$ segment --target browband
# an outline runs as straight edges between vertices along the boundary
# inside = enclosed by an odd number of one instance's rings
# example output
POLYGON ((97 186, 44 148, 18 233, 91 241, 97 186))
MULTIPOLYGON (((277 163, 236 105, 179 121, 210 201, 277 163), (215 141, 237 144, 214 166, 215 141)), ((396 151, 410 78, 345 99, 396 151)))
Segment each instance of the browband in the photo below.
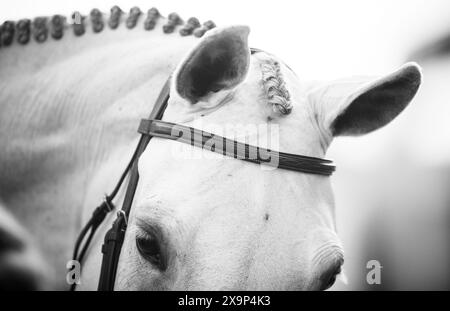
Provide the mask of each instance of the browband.
POLYGON ((314 174, 329 176, 336 170, 331 160, 275 151, 247 144, 226 138, 218 135, 182 125, 160 120, 152 119, 142 119, 138 131, 141 134, 173 140, 184 143, 224 155, 230 157, 253 163, 274 166, 278 168, 300 172, 314 174))

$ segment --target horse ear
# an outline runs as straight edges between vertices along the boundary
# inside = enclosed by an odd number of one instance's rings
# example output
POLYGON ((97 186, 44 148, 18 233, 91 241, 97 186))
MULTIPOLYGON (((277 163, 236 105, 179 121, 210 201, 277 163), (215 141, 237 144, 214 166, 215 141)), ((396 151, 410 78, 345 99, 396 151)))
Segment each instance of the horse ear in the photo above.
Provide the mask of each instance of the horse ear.
POLYGON ((380 78, 357 77, 348 79, 343 79, 330 83, 328 83, 312 92, 313 102, 320 107, 322 119, 325 128, 329 130, 331 135, 335 136, 356 135, 362 135, 373 131, 389 123, 402 112, 414 97, 421 83, 422 77, 420 67, 414 63, 409 63, 404 65, 396 71, 380 78))
POLYGON ((180 96, 194 104, 210 93, 233 88, 244 80, 248 71, 250 60, 250 53, 248 45, 248 37, 250 30, 248 26, 231 26, 233 27, 220 28, 209 31, 205 37, 191 50, 187 56, 180 64, 175 72, 174 79, 174 83, 175 89, 180 96))

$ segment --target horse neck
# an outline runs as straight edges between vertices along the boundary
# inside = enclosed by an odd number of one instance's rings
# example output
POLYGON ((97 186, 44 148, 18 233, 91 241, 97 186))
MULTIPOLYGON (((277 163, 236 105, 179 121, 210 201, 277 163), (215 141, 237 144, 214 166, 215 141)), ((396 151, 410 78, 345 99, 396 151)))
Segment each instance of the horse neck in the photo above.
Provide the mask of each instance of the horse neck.
MULTIPOLYGON (((179 27, 171 34, 163 33, 164 18, 160 18, 152 31, 143 30, 143 16, 133 29, 126 28, 123 21, 115 31, 106 25, 101 33, 94 33, 88 23, 85 35, 77 36, 68 28, 61 40, 54 40, 49 37, 46 42, 39 43, 31 39, 25 46, 15 42, 0 49, 0 129, 2 133, 10 133, 8 137, 0 135, 0 141, 4 147, 0 155, 0 173, 6 173, 11 166, 21 167, 23 174, 2 174, 0 182, 0 196, 13 190, 18 182, 22 186, 24 176, 35 175, 35 180, 42 182, 41 176, 49 175, 44 166, 39 166, 39 159, 46 158, 68 156, 67 162, 96 166, 114 149, 135 138, 139 119, 147 116, 162 86, 186 51, 190 49, 198 39, 192 36, 181 37, 178 33, 179 27), (12 175, 16 182, 10 183, 12 175)), ((49 167, 53 174, 58 173, 57 168, 49 167)))
MULTIPOLYGON (((71 257, 72 245, 86 216, 98 205, 104 193, 112 190, 138 139, 137 128, 140 119, 148 116, 163 85, 185 53, 198 42, 198 38, 191 36, 181 37, 178 33, 179 25, 172 34, 165 34, 162 29, 167 20, 161 18, 151 32, 144 30, 142 17, 133 29, 127 29, 123 21, 115 31, 106 26, 101 33, 94 33, 88 23, 85 35, 75 36, 69 28, 59 41, 48 37, 45 42, 39 43, 32 39, 24 46, 14 41, 10 46, 0 46, 0 146, 0 198, 36 239, 57 276, 65 275, 65 264, 71 257)), ((64 279, 59 278, 62 286, 66 285, 64 279)))
POLYGON ((70 56, 80 54, 92 49, 98 49, 99 45, 105 46, 117 44, 123 47, 127 44, 131 44, 136 40, 151 40, 160 37, 172 38, 179 37, 182 32, 184 36, 190 36, 194 33, 200 37, 210 28, 214 27, 214 23, 208 22, 201 26, 196 18, 190 18, 186 23, 175 13, 170 14, 168 18, 162 17, 154 7, 147 14, 135 7, 127 14, 122 12, 118 20, 111 14, 106 14, 94 9, 88 17, 77 14, 72 23, 68 22, 72 19, 57 15, 50 17, 39 17, 32 21, 27 19, 4 22, 8 25, 0 26, 0 63, 1 73, 11 73, 36 71, 58 62, 67 60, 70 56), (100 30, 96 30, 99 19, 103 25, 100 30), (62 22, 56 25, 54 20, 57 16, 62 22), (148 29, 148 22, 153 22, 153 27, 148 29), (116 27, 112 28, 111 24, 114 19, 116 27), (24 28, 24 21, 28 21, 28 26, 24 28), (60 36, 56 39, 55 32, 59 32, 60 36), (136 10, 141 13, 136 18, 136 10), (45 36, 40 38, 39 35, 44 32, 45 36), (130 27, 130 19, 134 21, 130 27), (94 12, 101 15, 93 16, 94 12))

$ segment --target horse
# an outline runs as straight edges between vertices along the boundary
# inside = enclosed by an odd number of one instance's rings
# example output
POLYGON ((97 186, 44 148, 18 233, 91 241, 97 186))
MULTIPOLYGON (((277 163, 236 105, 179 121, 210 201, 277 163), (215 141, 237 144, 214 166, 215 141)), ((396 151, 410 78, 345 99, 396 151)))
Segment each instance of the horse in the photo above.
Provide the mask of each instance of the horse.
MULTIPOLYGON (((67 270, 76 237, 106 192, 112 190, 131 157, 139 138, 136 131, 140 119, 148 115, 166 80, 170 76, 170 96, 163 120, 216 133, 223 130, 225 136, 252 140, 260 147, 275 148, 284 152, 323 158, 334 137, 364 135, 387 125, 405 109, 418 91, 421 81, 421 69, 416 63, 408 63, 381 77, 357 76, 331 81, 309 81, 297 75, 284 62, 268 52, 249 53, 249 26, 239 25, 216 27, 212 20, 201 24, 195 17, 185 21, 175 12, 164 18, 155 7, 145 13, 135 6, 128 14, 114 6, 109 14, 93 9, 88 16, 74 14, 75 23, 60 15, 5 22, 0 34, 0 198, 13 219, 27 234, 8 234, 6 226, 1 232, 37 249, 44 260, 29 261, 21 270, 29 279, 40 280, 29 285, 37 288, 64 289, 68 287, 67 270), (36 278, 35 270, 47 272, 36 278)), ((336 231, 334 198, 329 177, 255 165, 227 157, 211 156, 208 150, 196 147, 183 154, 176 142, 154 137, 138 160, 139 181, 119 259, 114 290, 325 290, 333 285, 344 261, 344 252, 336 231)), ((112 213, 99 228, 87 251, 77 283, 80 290, 95 289, 99 280, 103 237, 114 221, 112 213)), ((121 188, 115 200, 116 205, 123 201, 125 192, 121 188)), ((2 256, 13 251, 11 247, 2 247, 2 256)), ((2 271, 12 271, 6 264, 2 271)))

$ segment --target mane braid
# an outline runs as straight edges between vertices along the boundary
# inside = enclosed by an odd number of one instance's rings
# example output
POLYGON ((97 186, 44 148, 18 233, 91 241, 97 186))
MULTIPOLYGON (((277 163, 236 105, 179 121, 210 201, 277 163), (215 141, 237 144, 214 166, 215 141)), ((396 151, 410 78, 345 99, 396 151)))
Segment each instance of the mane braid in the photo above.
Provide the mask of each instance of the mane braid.
POLYGON ((85 32, 85 27, 84 22, 86 17, 81 15, 79 12, 74 12, 72 15, 72 20, 76 21, 75 22, 73 25, 74 34, 77 36, 80 36, 84 34, 85 32))
POLYGON ((130 12, 126 21, 126 27, 130 29, 134 28, 136 25, 138 20, 142 13, 142 12, 138 7, 134 7, 130 9, 130 12))
POLYGON ((102 31, 104 27, 103 16, 101 12, 97 9, 93 9, 90 13, 91 20, 92 22, 93 32, 96 33, 100 32, 102 31))
POLYGON ((159 11, 155 8, 150 8, 147 13, 147 17, 144 23, 144 26, 145 30, 150 30, 154 29, 155 25, 156 25, 157 21, 160 17, 160 15, 159 11))
POLYGON ((30 38, 30 28, 31 20, 29 19, 22 19, 21 21, 20 19, 16 26, 17 34, 17 41, 21 44, 25 44, 29 42, 30 38))
POLYGON ((110 18, 108 22, 109 27, 112 29, 116 29, 119 25, 121 16, 123 13, 123 12, 120 7, 116 6, 113 6, 110 11, 110 18))
MULTIPOLYGON (((89 21, 94 34, 102 32, 107 26, 113 30, 118 28, 123 21, 126 27, 130 29, 135 28, 141 16, 145 15, 138 7, 131 8, 129 14, 123 19, 124 12, 119 6, 112 6, 109 16, 94 8, 87 17, 78 12, 74 12, 71 16, 71 23, 68 23, 67 18, 61 15, 54 15, 50 18, 46 17, 37 17, 33 19, 22 19, 17 22, 9 20, 0 25, 0 48, 8 47, 16 41, 22 46, 30 42, 30 36, 38 43, 43 43, 50 37, 57 41, 63 37, 65 31, 71 29, 76 36, 82 36, 86 31, 86 21, 89 21)), ((193 17, 189 18, 186 23, 183 20, 177 13, 170 13, 167 18, 166 24, 162 25, 163 32, 167 34, 173 33, 178 26, 182 26, 178 32, 182 36, 194 35, 196 37, 202 37, 209 30, 217 26, 210 20, 202 24, 197 18, 193 17)), ((151 8, 147 12, 143 25, 144 29, 147 31, 153 30, 162 16, 156 8, 151 8)))
POLYGON ((52 27, 51 34, 52 38, 56 40, 58 40, 62 38, 63 36, 64 26, 66 22, 66 18, 64 16, 60 15, 54 15, 51 20, 52 27))
POLYGON ((283 78, 280 67, 279 63, 275 60, 269 57, 261 61, 260 65, 262 73, 262 81, 263 87, 267 95, 268 103, 272 105, 272 109, 276 112, 278 112, 284 115, 291 113, 293 107, 291 101, 289 92, 286 87, 286 84, 283 78))

